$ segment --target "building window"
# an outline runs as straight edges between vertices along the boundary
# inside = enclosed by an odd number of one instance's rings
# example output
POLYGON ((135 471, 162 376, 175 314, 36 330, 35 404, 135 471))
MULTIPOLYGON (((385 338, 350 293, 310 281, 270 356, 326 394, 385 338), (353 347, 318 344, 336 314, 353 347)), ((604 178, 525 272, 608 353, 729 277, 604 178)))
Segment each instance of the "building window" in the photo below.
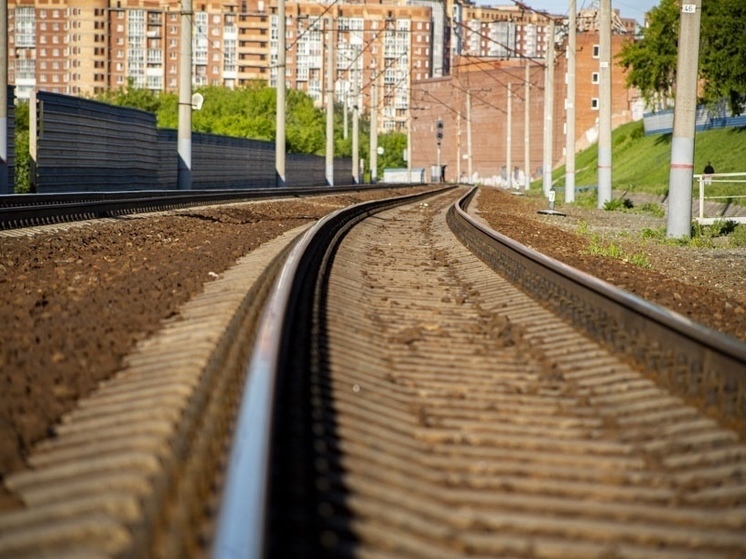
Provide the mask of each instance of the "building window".
POLYGON ((591 101, 591 109, 594 110, 599 110, 599 99, 597 98, 592 98, 591 101))
POLYGON ((599 73, 597 72, 593 72, 592 75, 592 84, 599 84, 599 73))
POLYGON ((600 46, 598 45, 593 45, 593 51, 592 49, 593 55, 592 53, 593 58, 599 58, 600 56, 600 46))

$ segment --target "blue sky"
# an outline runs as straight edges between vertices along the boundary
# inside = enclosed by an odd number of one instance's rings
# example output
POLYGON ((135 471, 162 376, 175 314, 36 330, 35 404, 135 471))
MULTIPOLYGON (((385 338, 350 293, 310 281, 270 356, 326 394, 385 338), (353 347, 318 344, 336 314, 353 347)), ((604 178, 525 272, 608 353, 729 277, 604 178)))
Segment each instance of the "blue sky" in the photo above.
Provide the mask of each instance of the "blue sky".
MULTIPOLYGON (((659 0, 612 0, 611 4, 613 9, 620 10, 622 17, 635 18, 641 25, 644 20, 644 14, 653 7, 659 5, 659 0)), ((568 14, 569 0, 521 0, 522 3, 527 5, 534 9, 557 14, 568 14)), ((510 0, 476 0, 479 5, 513 5, 510 0)), ((575 0, 579 10, 580 9, 589 7, 593 4, 592 0, 575 0)))

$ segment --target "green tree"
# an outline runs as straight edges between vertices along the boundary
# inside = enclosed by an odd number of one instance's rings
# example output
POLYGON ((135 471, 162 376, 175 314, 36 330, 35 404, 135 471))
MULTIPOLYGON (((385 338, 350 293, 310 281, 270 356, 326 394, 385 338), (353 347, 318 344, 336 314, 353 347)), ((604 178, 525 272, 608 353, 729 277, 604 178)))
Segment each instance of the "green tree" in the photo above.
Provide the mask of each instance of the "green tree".
POLYGON ((126 87, 115 90, 108 90, 96 96, 95 99, 114 105, 135 108, 154 113, 157 112, 161 102, 159 94, 149 90, 135 87, 134 80, 130 78, 126 87))
MULTIPOLYGON (((743 30, 743 22, 746 18, 746 0, 708 0, 703 3, 701 18, 701 43, 699 63, 699 70, 702 81, 702 101, 714 105, 726 98, 733 112, 738 115, 744 110, 746 102, 746 34, 743 30)), ((642 30, 642 39, 626 43, 616 59, 627 71, 627 84, 638 88, 648 105, 658 108, 674 98, 675 90, 680 10, 680 0, 661 0, 660 4, 649 12, 649 25, 642 30)))
POLYGON ((14 132, 15 154, 14 177, 14 191, 17 193, 25 193, 29 191, 31 183, 30 168, 29 133, 29 107, 28 102, 18 101, 15 106, 14 119, 15 130, 14 132))
POLYGON ((407 164, 404 158, 404 153, 407 143, 407 138, 406 134, 399 132, 390 132, 379 136, 378 141, 378 145, 383 148, 384 153, 378 157, 378 179, 382 177, 384 168, 405 168, 407 164))
POLYGON ((660 4, 649 11, 649 26, 643 29, 643 37, 626 43, 616 58, 627 73, 626 79, 627 85, 639 89, 648 106, 660 108, 674 97, 674 92, 678 50, 677 46, 679 29, 679 0, 661 0, 660 4))
POLYGON ((702 36, 701 73, 704 83, 703 97, 709 104, 716 104, 723 98, 728 100, 734 114, 742 114, 746 106, 746 33, 743 28, 746 17, 746 0, 711 0, 703 3, 702 26, 702 36))

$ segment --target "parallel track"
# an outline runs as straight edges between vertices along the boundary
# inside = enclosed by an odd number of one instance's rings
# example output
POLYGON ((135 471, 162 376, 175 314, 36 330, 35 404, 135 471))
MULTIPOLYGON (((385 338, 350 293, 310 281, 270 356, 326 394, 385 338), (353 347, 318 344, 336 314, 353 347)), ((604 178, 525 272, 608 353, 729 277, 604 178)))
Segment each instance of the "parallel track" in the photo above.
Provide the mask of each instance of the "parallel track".
POLYGON ((239 201, 333 193, 375 188, 371 185, 364 186, 360 185, 353 187, 331 187, 325 186, 301 188, 272 188, 237 190, 148 191, 104 192, 90 192, 59 194, 29 194, 0 196, 0 230, 12 229, 117 216, 134 213, 163 211, 205 204, 230 203, 239 201))
POLYGON ((0 557, 322 557, 746 557, 746 446, 743 441, 745 345, 709 331, 530 252, 493 233, 485 234, 452 204, 463 192, 451 189, 433 198, 425 195, 362 204, 320 220, 312 229, 293 231, 251 255, 187 308, 160 338, 144 344, 122 373, 79 407, 29 459, 36 469, 5 480, 29 507, 0 515, 0 557), (229 430, 234 432, 229 459, 220 453, 229 430), (538 302, 522 289, 540 293, 538 302))

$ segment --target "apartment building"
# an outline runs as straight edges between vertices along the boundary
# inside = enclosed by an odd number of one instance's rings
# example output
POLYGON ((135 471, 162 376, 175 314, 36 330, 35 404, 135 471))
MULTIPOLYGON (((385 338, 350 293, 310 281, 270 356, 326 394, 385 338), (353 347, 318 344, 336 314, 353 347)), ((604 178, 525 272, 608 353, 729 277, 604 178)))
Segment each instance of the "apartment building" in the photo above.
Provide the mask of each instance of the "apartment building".
MULTIPOLYGON (((541 177, 543 157, 545 57, 477 57, 467 56, 455 57, 452 74, 443 78, 415 81, 413 85, 413 165, 427 168, 437 160, 436 125, 438 118, 444 123, 445 131, 440 148, 440 161, 446 168, 446 177, 484 181, 488 184, 501 184, 505 179, 508 165, 534 177, 541 177), (524 151, 527 142, 530 150, 528 170, 525 166, 524 151), (472 142, 470 138, 479 138, 479 142, 472 142), (527 124, 525 118, 526 110, 529 116, 527 124)), ((598 13, 594 10, 583 10, 579 13, 576 52, 575 150, 583 149, 598 139, 600 38, 598 28, 598 13)), ((565 158, 567 107, 567 33, 561 29, 561 20, 557 25, 556 57, 554 71, 553 165, 561 163, 565 158)), ((611 72, 612 104, 612 127, 633 120, 640 94, 627 87, 624 68, 613 62, 611 72)), ((611 48, 613 61, 626 42, 634 39, 617 13, 614 18, 611 48)))
MULTIPOLYGON (((333 75, 335 100, 367 112, 375 96, 381 131, 405 130, 409 121, 413 82, 449 76, 454 72, 454 59, 469 64, 482 60, 544 59, 548 45, 549 16, 515 6, 478 6, 470 1, 445 0, 380 0, 376 3, 338 2, 287 2, 285 6, 286 52, 285 81, 288 86, 305 92, 319 103, 323 103, 329 74, 333 75)), ((135 87, 156 91, 178 92, 182 17, 178 0, 10 0, 9 5, 9 82, 15 85, 17 98, 27 98, 32 90, 39 89, 74 95, 93 95, 133 83, 135 87)), ((195 0, 190 20, 192 25, 192 83, 197 87, 206 85, 241 87, 256 81, 276 85, 279 23, 276 0, 195 0)), ((589 13, 580 18, 580 27, 593 28, 595 14, 589 13)), ((627 24, 615 13, 615 27, 621 33, 627 24)))
POLYGON ((523 9, 518 6, 478 6, 470 2, 453 3, 451 10, 453 34, 453 56, 481 57, 506 59, 527 57, 531 58, 544 57, 549 41, 548 36, 550 17, 561 18, 561 16, 551 16, 523 9))
MULTIPOLYGON (((178 69, 180 53, 180 12, 178 3, 164 1, 134 0, 17 0, 9 4, 9 82, 15 84, 18 98, 27 98, 33 88, 72 95, 93 95, 124 86, 131 80, 136 87, 159 91, 176 91, 178 87, 178 69)), ((193 15, 193 73, 195 85, 234 85, 236 80, 237 45, 234 7, 220 2, 198 4, 193 15)))

